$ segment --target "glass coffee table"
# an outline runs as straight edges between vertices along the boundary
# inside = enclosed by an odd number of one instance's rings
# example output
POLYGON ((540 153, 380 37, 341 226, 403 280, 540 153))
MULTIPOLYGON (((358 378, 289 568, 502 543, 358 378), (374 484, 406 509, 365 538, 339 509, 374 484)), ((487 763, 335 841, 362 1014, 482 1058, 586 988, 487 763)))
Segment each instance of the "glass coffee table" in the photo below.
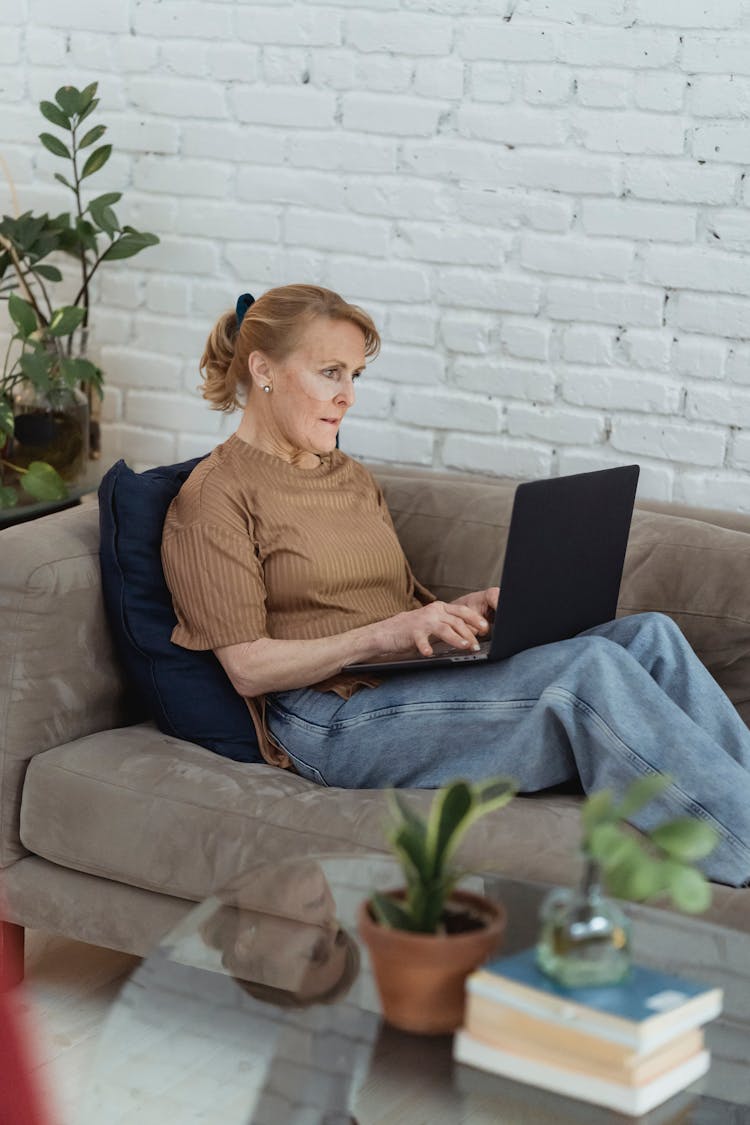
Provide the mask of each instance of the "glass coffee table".
MULTIPOLYGON (((642 1118, 628 1117, 452 1063, 452 1037, 419 1037, 384 1026, 366 949, 359 943, 355 922, 358 905, 375 889, 385 890, 401 883, 398 865, 387 856, 363 854, 310 857, 256 867, 225 890, 193 908, 127 980, 104 1025, 77 1120, 82 1125, 186 1125, 197 1122, 231 1125, 471 1125, 579 1125, 637 1121, 649 1125, 741 1125, 750 1121, 750 936, 653 908, 629 906, 638 960, 724 987, 726 1012, 705 1031, 714 1058, 709 1073, 699 1082, 642 1118)), ((503 951, 509 953, 534 943, 539 904, 548 888, 485 872, 461 884, 505 901, 510 916, 503 951)))

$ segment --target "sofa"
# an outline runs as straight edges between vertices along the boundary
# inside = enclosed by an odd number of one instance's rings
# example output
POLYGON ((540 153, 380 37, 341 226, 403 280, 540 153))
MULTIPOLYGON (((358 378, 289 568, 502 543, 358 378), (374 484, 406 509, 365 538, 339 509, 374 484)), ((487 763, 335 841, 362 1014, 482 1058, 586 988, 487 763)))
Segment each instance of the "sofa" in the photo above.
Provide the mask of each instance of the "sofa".
MULTIPOLYGON (((189 908, 256 863, 320 852, 384 851, 384 793, 319 788, 288 770, 229 760, 193 743, 165 734, 133 713, 133 698, 114 652, 102 604, 97 504, 92 502, 0 531, 0 959, 20 976, 25 926, 143 956, 189 908)), ((746 722, 750 722, 750 517, 646 502, 636 503, 617 614, 657 610, 673 616, 746 722)), ((499 581, 499 546, 507 532, 515 481, 388 466, 370 466, 382 485, 399 535, 415 574, 438 595, 448 599, 499 581)), ((579 793, 553 791, 518 798, 482 821, 464 840, 461 859, 471 869, 487 868, 546 884, 569 884, 578 876, 579 793)), ((707 918, 750 932, 750 890, 716 886, 707 918)), ((431 797, 424 790, 413 795, 424 807, 431 797)))

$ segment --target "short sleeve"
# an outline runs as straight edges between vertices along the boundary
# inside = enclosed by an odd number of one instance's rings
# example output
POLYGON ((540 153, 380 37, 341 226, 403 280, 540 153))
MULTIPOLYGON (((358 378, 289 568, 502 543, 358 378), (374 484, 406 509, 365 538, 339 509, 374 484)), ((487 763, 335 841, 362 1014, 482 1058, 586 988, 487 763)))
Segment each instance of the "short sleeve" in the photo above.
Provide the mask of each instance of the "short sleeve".
POLYGON ((250 642, 266 635, 266 594, 262 570, 252 538, 232 529, 199 521, 165 534, 162 544, 162 562, 165 578, 172 597, 177 624, 171 636, 172 642, 187 649, 200 650, 214 649, 235 643, 250 642))

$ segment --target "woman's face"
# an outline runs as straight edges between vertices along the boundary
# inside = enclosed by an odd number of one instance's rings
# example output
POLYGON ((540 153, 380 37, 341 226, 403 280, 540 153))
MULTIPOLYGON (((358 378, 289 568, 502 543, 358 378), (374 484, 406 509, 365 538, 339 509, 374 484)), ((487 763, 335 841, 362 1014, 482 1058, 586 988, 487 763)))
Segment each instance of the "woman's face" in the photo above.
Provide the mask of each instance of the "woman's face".
POLYGON ((298 455, 300 451, 324 455, 335 448, 337 434, 341 421, 355 399, 354 382, 365 367, 365 337, 361 329, 351 322, 319 317, 311 323, 296 350, 280 364, 269 363, 259 352, 251 354, 249 361, 251 376, 261 395, 254 389, 254 399, 263 398, 265 433, 277 452, 298 455), (266 383, 273 388, 267 396, 262 389, 266 383))

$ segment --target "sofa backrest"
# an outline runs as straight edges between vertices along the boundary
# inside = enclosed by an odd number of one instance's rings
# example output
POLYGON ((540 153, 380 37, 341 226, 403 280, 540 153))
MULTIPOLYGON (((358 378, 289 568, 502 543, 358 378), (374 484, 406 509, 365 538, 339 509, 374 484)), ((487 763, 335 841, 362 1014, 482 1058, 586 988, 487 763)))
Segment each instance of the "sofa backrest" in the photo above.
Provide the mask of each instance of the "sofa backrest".
POLYGON ((112 648, 103 610, 98 550, 99 542, 98 505, 87 504, 0 531, 0 866, 7 866, 26 852, 19 842, 18 827, 22 784, 28 760, 37 753, 85 735, 123 725, 128 719, 122 680, 112 648))

